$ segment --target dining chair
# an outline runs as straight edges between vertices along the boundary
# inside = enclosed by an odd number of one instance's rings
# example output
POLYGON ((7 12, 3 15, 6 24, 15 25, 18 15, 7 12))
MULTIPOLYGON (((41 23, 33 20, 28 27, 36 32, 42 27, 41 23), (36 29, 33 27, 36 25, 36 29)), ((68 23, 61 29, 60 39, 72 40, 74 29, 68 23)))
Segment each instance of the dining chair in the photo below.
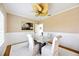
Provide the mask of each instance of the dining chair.
POLYGON ((62 36, 61 35, 57 35, 53 38, 52 43, 53 44, 47 44, 46 46, 42 47, 42 56, 58 56, 58 51, 59 41, 62 36))
POLYGON ((29 53, 34 56, 38 54, 39 46, 40 45, 35 45, 34 43, 33 36, 32 38, 31 34, 27 34, 29 45, 29 53))

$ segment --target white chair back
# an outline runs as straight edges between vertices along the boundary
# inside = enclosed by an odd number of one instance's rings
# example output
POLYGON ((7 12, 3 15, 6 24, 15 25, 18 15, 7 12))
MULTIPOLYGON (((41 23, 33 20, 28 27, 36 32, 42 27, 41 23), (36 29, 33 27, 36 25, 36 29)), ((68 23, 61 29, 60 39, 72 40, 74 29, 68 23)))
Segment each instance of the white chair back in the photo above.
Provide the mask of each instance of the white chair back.
POLYGON ((29 45, 29 49, 30 53, 32 53, 33 56, 34 46, 34 41, 31 35, 29 34, 27 34, 29 45))
POLYGON ((58 52, 59 40, 62 36, 61 35, 57 35, 57 37, 56 35, 52 41, 52 49, 51 49, 53 57, 54 56, 58 56, 58 52))
POLYGON ((32 55, 33 56, 37 55, 39 50, 39 45, 37 43, 35 46, 33 38, 30 34, 27 34, 29 45, 29 51, 32 55))

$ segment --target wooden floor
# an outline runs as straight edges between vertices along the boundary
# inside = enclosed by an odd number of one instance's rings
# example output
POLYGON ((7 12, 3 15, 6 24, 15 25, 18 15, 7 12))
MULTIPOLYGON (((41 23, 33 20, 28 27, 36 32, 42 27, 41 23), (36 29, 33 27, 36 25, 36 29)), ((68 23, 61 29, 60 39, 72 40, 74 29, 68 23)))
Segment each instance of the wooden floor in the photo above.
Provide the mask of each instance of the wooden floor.
MULTIPOLYGON (((79 51, 73 49, 60 45, 59 46, 59 47, 65 49, 73 52, 79 54, 79 51)), ((9 56, 10 55, 11 45, 8 45, 5 51, 4 56, 9 56)))
POLYGON ((8 45, 5 51, 4 56, 9 56, 11 48, 11 45, 8 45))
POLYGON ((73 52, 79 54, 79 51, 75 50, 71 48, 66 47, 61 45, 59 45, 59 47, 65 49, 73 52))

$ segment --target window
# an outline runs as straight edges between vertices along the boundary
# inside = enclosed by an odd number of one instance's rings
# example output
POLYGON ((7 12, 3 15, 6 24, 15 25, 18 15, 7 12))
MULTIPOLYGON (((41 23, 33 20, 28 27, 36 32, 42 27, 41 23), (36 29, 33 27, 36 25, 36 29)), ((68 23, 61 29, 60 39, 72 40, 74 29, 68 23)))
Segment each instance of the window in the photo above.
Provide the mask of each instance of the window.
POLYGON ((0 10, 0 46, 3 44, 4 40, 4 16, 2 12, 0 10))

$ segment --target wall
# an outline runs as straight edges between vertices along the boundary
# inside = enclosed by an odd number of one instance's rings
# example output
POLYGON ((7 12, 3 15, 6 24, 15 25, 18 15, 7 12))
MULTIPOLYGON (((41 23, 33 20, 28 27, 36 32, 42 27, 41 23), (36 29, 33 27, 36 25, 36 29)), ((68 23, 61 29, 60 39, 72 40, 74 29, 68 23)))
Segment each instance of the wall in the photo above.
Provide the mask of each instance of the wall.
MULTIPOLYGON (((34 21, 29 19, 18 16, 10 14, 7 14, 7 32, 23 32, 21 29, 22 23, 29 22, 36 23, 34 21)), ((29 31, 31 31, 30 29, 29 31)))
MULTIPOLYGON (((58 33, 60 33, 61 36, 62 34, 62 38, 60 40, 60 44, 67 47, 74 49, 79 51, 79 33, 68 33, 56 32, 44 32, 44 36, 45 38, 42 40, 46 42, 46 41, 50 40, 50 38, 54 38, 58 33), (50 36, 45 34, 51 34, 53 36, 51 37, 47 39, 48 36, 50 36)), ((16 32, 12 33, 6 33, 6 37, 5 35, 6 40, 8 43, 7 42, 8 46, 10 44, 14 44, 20 42, 27 41, 28 37, 27 39, 27 35, 28 33, 33 35, 33 32, 16 32)))
POLYGON ((0 11, 3 13, 4 17, 4 26, 5 24, 4 28, 6 28, 4 30, 6 33, 7 29, 7 15, 3 5, 1 3, 0 5, 0 11))
POLYGON ((40 22, 43 23, 44 25, 44 31, 49 32, 72 32, 79 33, 79 7, 78 7, 74 9, 72 9, 70 10, 62 13, 48 18, 49 19, 43 20, 40 22))
POLYGON ((26 41, 28 40, 27 35, 28 34, 32 34, 33 36, 33 32, 14 32, 12 33, 6 33, 5 37, 7 42, 8 42, 7 45, 15 44, 16 43, 26 41))
MULTIPOLYGON (((2 24, 6 25, 2 27, 4 27, 3 34, 7 31, 7 24, 6 20, 7 22, 7 17, 6 12, 2 4, 0 4, 0 11, 3 13, 4 19, 3 21, 5 22, 2 24)), ((2 55, 6 47, 6 44, 2 44, 4 45, 0 46, 0 55, 2 55)), ((4 40, 6 39, 3 39, 4 43, 5 41, 4 40)), ((1 35, 2 35, 2 34, 1 33, 1 35)), ((4 38, 4 35, 3 36, 4 38)))

